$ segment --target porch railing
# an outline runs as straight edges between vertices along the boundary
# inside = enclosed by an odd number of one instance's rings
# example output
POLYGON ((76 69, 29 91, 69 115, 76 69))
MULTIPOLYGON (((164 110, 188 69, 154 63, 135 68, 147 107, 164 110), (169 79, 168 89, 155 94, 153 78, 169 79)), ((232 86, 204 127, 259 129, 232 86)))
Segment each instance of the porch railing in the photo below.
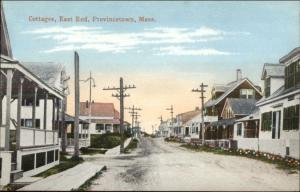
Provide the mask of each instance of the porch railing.
POLYGON ((58 144, 58 135, 57 131, 47 130, 31 128, 23 127, 20 130, 20 146, 23 147, 39 146, 46 145, 53 145, 58 144))

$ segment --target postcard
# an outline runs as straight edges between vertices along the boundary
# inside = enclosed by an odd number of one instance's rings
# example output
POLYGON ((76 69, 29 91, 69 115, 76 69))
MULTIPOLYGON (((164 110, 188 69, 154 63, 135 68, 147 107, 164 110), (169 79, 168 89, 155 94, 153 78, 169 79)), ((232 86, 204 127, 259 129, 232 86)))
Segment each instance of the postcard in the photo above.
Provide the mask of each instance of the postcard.
POLYGON ((300 182, 300 141, 299 122, 300 88, 299 1, 293 1, 72 1, 25 1, 3 0, 1 5, 0 116, 0 190, 41 191, 254 191, 299 191, 300 182))

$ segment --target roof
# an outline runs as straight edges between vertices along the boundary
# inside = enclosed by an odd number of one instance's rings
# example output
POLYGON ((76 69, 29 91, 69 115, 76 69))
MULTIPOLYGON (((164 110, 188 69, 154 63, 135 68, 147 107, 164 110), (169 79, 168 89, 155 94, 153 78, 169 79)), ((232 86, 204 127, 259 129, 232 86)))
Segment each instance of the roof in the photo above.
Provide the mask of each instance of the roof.
POLYGON ((216 84, 214 86, 214 90, 217 92, 224 92, 231 87, 230 86, 230 85, 216 84))
POLYGON ((227 103, 230 107, 231 108, 234 115, 248 115, 250 114, 257 109, 256 104, 256 100, 254 99, 236 98, 228 98, 227 101, 227 103))
POLYGON ((265 63, 262 71, 261 79, 263 80, 267 77, 284 77, 284 73, 285 65, 283 64, 275 64, 265 63))
POLYGON ((258 106, 259 105, 265 102, 276 98, 284 95, 295 91, 298 90, 299 93, 300 91, 300 86, 293 87, 288 89, 287 88, 286 90, 284 85, 282 86, 274 92, 268 97, 267 98, 265 97, 262 98, 258 101, 257 102, 258 106))
POLYGON ((295 48, 286 55, 279 59, 280 64, 281 63, 285 63, 286 62, 297 55, 300 55, 300 47, 297 47, 295 48))
POLYGON ((260 119, 260 115, 259 108, 258 108, 255 110, 249 115, 240 119, 236 120, 236 122, 239 122, 253 120, 259 120, 260 119))
POLYGON ((209 126, 219 126, 226 125, 224 126, 229 125, 233 125, 235 123, 235 119, 224 119, 220 120, 213 122, 210 123, 209 126))
POLYGON ((180 117, 180 121, 184 124, 197 115, 201 113, 201 110, 192 110, 194 111, 190 111, 176 115, 180 117))
POLYGON ((8 56, 6 57, 13 58, 11 47, 9 36, 9 35, 6 22, 3 6, 2 2, 1 5, 1 15, 0 19, 1 27, 1 44, 0 51, 1 55, 8 56))
MULTIPOLYGON (((119 117, 119 112, 114 108, 114 104, 112 103, 103 103, 95 102, 91 104, 91 116, 104 117, 113 117, 116 119, 120 118, 119 117)), ((86 102, 80 102, 80 115, 83 116, 89 116, 89 107, 87 107, 86 102)))
MULTIPOLYGON (((76 122, 75 121, 75 117, 68 114, 65 114, 65 122, 70 123, 76 122)), ((84 123, 88 124, 88 121, 87 121, 80 119, 79 118, 79 123, 84 123)))
MULTIPOLYGON (((101 124, 120 124, 120 123, 119 119, 92 119, 91 121, 92 123, 101 124)), ((125 125, 125 122, 124 123, 125 125)))
POLYGON ((38 77, 43 81, 50 86, 54 88, 61 89, 61 88, 56 86, 55 83, 59 77, 62 71, 64 71, 64 69, 63 65, 54 63, 52 62, 22 62, 23 65, 38 77))
POLYGON ((254 89, 256 89, 257 92, 261 94, 261 91, 257 89, 257 87, 247 78, 242 78, 242 79, 228 83, 228 84, 225 85, 228 86, 228 90, 227 88, 226 91, 218 98, 214 100, 210 99, 204 104, 204 107, 209 107, 213 106, 217 104, 221 101, 237 87, 244 82, 247 81, 251 84, 253 85, 254 89))

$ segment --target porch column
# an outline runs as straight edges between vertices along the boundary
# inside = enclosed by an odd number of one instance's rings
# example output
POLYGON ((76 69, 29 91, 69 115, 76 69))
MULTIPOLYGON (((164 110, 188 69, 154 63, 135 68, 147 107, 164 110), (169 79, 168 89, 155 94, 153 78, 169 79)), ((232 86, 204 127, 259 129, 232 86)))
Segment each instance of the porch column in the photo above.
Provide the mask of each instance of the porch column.
POLYGON ((19 86, 18 91, 18 96, 17 113, 17 121, 16 138, 16 149, 19 150, 20 148, 20 140, 21 124, 21 111, 22 99, 23 85, 24 79, 22 78, 21 77, 19 86))
POLYGON ((44 112, 43 121, 44 137, 44 144, 48 143, 47 142, 46 140, 47 134, 46 129, 47 131, 47 104, 48 98, 48 94, 46 91, 44 99, 44 112))
POLYGON ((55 130, 55 100, 53 97, 52 102, 52 131, 55 130))
POLYGON ((0 105, 1 103, 0 108, 0 127, 2 124, 2 102, 4 95, 3 96, 1 92, 0 97, 0 105))
POLYGON ((106 124, 104 122, 103 127, 104 127, 104 131, 106 134, 106 124))
POLYGON ((36 109, 37 95, 38 88, 36 86, 34 89, 34 98, 32 106, 32 128, 36 128, 36 109))
MULTIPOLYGON (((59 100, 57 97, 56 102, 56 108, 57 106, 56 111, 56 125, 57 135, 58 133, 60 128, 59 123, 59 100)), ((55 135, 53 131, 53 145, 55 145, 55 135)))
POLYGON ((9 151, 10 145, 9 147, 10 130, 10 125, 11 111, 11 107, 12 89, 12 81, 13 73, 11 69, 10 69, 8 70, 7 71, 6 77, 7 79, 6 96, 6 121, 5 138, 5 144, 4 149, 5 151, 9 151))

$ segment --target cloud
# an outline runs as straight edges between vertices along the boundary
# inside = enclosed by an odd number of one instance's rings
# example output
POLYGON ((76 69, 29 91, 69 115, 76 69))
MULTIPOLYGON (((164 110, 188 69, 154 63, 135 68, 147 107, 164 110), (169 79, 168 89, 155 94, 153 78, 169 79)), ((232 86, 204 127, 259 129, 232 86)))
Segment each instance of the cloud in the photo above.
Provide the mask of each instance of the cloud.
POLYGON ((37 39, 47 39, 52 40, 57 43, 55 46, 47 50, 43 50, 42 52, 49 53, 76 50, 94 50, 101 53, 107 52, 116 53, 125 53, 130 50, 138 50, 143 48, 143 46, 152 46, 153 50, 159 50, 164 52, 160 55, 164 54, 169 55, 200 55, 204 56, 213 55, 230 55, 226 52, 223 52, 212 49, 193 50, 185 49, 179 46, 175 46, 173 45, 190 44, 194 44, 211 41, 218 41, 224 39, 225 36, 241 34, 240 32, 228 32, 204 26, 195 29, 185 28, 175 28, 163 27, 147 28, 141 31, 135 32, 120 32, 104 30, 103 28, 99 27, 76 26, 68 27, 55 26, 55 27, 42 28, 23 32, 25 34, 35 34, 37 39), (164 48, 158 48, 164 46, 164 48))
POLYGON ((159 53, 156 54, 162 56, 166 55, 170 55, 185 56, 209 56, 228 55, 232 55, 233 53, 221 51, 214 49, 187 49, 183 47, 177 46, 170 46, 168 47, 164 47, 158 48, 159 52, 159 53))

